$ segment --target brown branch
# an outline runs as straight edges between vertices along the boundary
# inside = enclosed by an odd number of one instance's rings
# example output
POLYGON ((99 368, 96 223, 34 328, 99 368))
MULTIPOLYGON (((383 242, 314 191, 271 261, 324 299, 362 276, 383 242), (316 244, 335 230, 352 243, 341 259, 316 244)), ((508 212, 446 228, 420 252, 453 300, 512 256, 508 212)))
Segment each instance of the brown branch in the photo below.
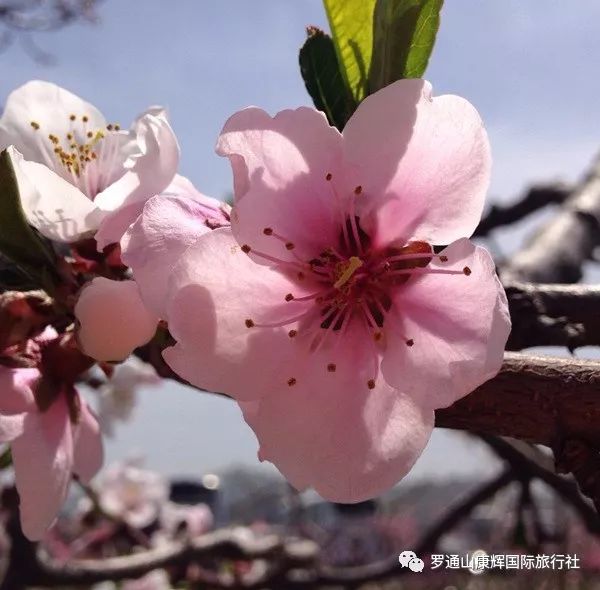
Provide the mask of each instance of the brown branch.
POLYGON ((584 261, 591 258, 594 250, 600 243, 600 156, 592 164, 589 171, 573 192, 563 203, 560 213, 538 230, 526 247, 516 254, 502 269, 502 277, 505 282, 526 281, 553 283, 573 283, 579 281, 582 275, 582 266, 584 261))
MULTIPOLYGON (((247 531, 238 529, 226 529, 204 535, 183 543, 175 542, 144 552, 104 559, 72 560, 64 564, 55 561, 39 550, 37 556, 37 571, 35 576, 29 580, 29 584, 50 587, 90 585, 101 581, 110 580, 114 581, 138 578, 155 569, 188 564, 212 558, 253 560, 258 559, 270 560, 287 570, 296 567, 305 566, 315 561, 318 551, 317 546, 310 541, 290 539, 283 539, 275 535, 258 538, 248 538, 247 531)), ((222 588, 238 587, 232 580, 219 578, 217 574, 209 580, 212 586, 222 588)), ((246 579, 241 588, 263 587, 264 581, 257 585, 258 580, 246 579)))
POLYGON ((560 204, 564 202, 571 192, 572 188, 562 183, 553 183, 551 184, 533 186, 517 201, 508 205, 492 205, 475 230, 474 236, 485 237, 495 229, 518 222, 527 216, 551 204, 560 204))
POLYGON ((600 417, 600 362, 548 357, 538 357, 506 352, 504 365, 498 375, 450 407, 436 411, 436 426, 468 430, 482 434, 507 436, 538 444, 551 446, 563 438, 580 438, 596 446, 600 444, 600 431, 598 424, 600 417))
POLYGON ((507 346, 507 350, 519 350, 533 346, 565 346, 571 351, 580 346, 600 345, 600 287, 588 285, 513 283, 505 286, 507 294, 513 327, 507 346))

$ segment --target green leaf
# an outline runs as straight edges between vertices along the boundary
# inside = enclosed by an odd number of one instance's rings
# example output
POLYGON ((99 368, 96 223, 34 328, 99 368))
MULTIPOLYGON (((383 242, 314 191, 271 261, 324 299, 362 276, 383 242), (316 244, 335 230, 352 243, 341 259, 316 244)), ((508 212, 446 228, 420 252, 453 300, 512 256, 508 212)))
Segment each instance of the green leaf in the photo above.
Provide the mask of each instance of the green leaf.
POLYGON ((444 0, 377 0, 374 17, 374 36, 373 53, 369 78, 370 91, 374 92, 400 79, 422 77, 426 69, 435 41, 440 21, 440 13, 444 0))
POLYGON ((40 286, 45 287, 56 277, 55 264, 55 257, 51 247, 28 223, 21 205, 17 180, 11 159, 7 150, 3 150, 0 154, 0 253, 16 265, 40 286))
POLYGON ((369 94, 369 74, 373 41, 373 18, 375 6, 375 0, 323 0, 341 69, 347 88, 357 104, 369 94))
POLYGON ((349 93, 341 73, 333 42, 330 36, 315 27, 308 27, 307 31, 308 37, 300 51, 299 58, 300 69, 307 90, 313 100, 315 107, 325 113, 330 124, 342 130, 346 122, 356 108, 356 104, 353 98, 349 93))

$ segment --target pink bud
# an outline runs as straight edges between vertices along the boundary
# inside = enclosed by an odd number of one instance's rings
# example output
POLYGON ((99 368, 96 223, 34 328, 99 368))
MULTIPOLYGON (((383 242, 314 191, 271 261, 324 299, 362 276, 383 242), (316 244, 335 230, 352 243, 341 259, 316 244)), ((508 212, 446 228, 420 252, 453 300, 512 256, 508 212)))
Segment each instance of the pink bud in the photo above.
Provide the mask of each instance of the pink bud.
POLYGON ((140 297, 137 284, 133 281, 115 281, 100 277, 96 277, 82 289, 75 307, 75 314, 79 322, 78 338, 81 349, 88 355, 100 361, 121 361, 128 357, 134 349, 148 342, 155 333, 158 319, 148 311, 140 297))

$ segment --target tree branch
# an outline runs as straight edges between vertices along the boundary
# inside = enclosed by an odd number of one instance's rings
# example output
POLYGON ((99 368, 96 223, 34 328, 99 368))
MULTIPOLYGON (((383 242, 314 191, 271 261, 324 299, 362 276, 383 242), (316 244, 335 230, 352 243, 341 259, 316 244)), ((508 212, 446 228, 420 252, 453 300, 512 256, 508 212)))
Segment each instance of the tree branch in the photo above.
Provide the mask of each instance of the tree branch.
MULTIPOLYGON (((153 570, 173 566, 192 563, 212 558, 253 560, 264 559, 277 563, 280 568, 289 569, 313 563, 317 559, 318 547, 311 541, 292 539, 283 539, 275 535, 258 538, 248 538, 247 531, 240 529, 226 529, 204 535, 185 542, 175 542, 144 552, 104 559, 72 560, 66 563, 57 562, 39 550, 37 554, 37 573, 28 583, 50 587, 89 585, 106 580, 115 581, 138 578, 153 570)), ((209 581, 212 586, 226 588, 237 586, 230 580, 216 576, 209 581)), ((243 588, 263 587, 264 579, 257 585, 258 580, 248 579, 243 588)))
POLYGON ((600 345, 600 287, 588 285, 513 283, 505 286, 507 294, 513 328, 507 346, 507 350, 520 350, 533 346, 565 346, 571 351, 581 346, 600 345))
POLYGON ((514 448, 509 442, 497 437, 481 436, 482 440, 501 458, 508 462, 515 470, 524 472, 542 481, 557 493, 566 503, 574 508, 590 533, 600 535, 600 518, 590 503, 583 498, 575 481, 566 478, 549 471, 514 448))
POLYGON ((519 281, 530 281, 552 283, 573 283, 579 281, 582 275, 582 263, 591 257, 594 250, 600 243, 600 157, 596 157, 589 171, 570 196, 565 200, 560 212, 540 229, 526 247, 516 254, 501 270, 501 275, 505 283, 519 281))
POLYGON ((562 183, 553 183, 551 184, 539 185, 531 187, 519 200, 506 206, 493 204, 490 208, 479 224, 474 233, 474 236, 481 237, 487 236, 491 231, 500 227, 512 224, 521 220, 532 213, 551 204, 560 204, 564 202, 572 191, 572 188, 562 183))
POLYGON ((553 447, 558 441, 569 438, 577 438, 585 440, 596 447, 600 444, 600 430, 598 424, 600 417, 600 362, 548 357, 539 357, 507 352, 503 366, 499 374, 450 407, 436 411, 436 426, 468 430, 482 434, 506 436, 553 447))

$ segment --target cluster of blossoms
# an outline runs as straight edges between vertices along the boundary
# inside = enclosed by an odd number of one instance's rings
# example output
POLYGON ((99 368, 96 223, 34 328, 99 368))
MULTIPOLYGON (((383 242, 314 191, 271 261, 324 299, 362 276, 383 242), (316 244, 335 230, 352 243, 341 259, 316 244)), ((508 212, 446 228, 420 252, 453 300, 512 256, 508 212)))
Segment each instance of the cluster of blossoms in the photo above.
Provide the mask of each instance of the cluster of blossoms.
MULTIPOLYGON (((313 487, 327 500, 356 503, 390 488, 408 472, 426 445, 434 425, 434 410, 450 405, 499 372, 510 327, 506 298, 488 253, 468 240, 480 219, 489 182, 491 160, 487 135, 475 108, 457 96, 432 97, 430 84, 421 80, 401 80, 364 99, 341 132, 330 126, 322 112, 309 108, 282 111, 274 117, 257 108, 242 109, 227 121, 217 141, 217 154, 229 158, 233 173, 234 203, 232 208, 199 193, 187 179, 177 175, 178 146, 163 110, 154 107, 136 120, 129 132, 107 123, 96 109, 64 90, 43 82, 32 82, 11 94, 0 124, 0 147, 9 147, 29 223, 53 241, 67 242, 80 267, 82 258, 88 263, 73 311, 78 328, 54 338, 76 340, 80 350, 108 368, 107 361, 121 361, 160 332, 165 335, 162 356, 171 371, 194 386, 232 396, 258 439, 260 460, 271 461, 297 489, 313 487), (102 260, 92 263, 80 244, 92 235, 102 260)), ((77 403, 78 413, 68 412, 75 397, 73 386, 47 407, 21 371, 35 371, 43 384, 47 367, 43 355, 34 369, 4 369, 11 386, 0 392, 2 441, 11 442, 26 533, 35 539, 51 521, 72 471, 86 477, 99 468, 98 455, 84 426, 95 422, 82 400, 77 403), (39 420, 51 420, 62 441, 68 430, 72 459, 66 460, 46 443, 46 430, 36 429, 37 448, 16 453, 30 412, 39 420), (49 507, 28 526, 28 519, 40 509, 33 497, 42 480, 56 482, 59 471, 61 486, 49 507), (44 465, 46 477, 22 478, 20 460, 27 452, 44 465), (29 391, 28 405, 12 406, 29 391)), ((27 342, 49 339, 40 335, 27 342)))

